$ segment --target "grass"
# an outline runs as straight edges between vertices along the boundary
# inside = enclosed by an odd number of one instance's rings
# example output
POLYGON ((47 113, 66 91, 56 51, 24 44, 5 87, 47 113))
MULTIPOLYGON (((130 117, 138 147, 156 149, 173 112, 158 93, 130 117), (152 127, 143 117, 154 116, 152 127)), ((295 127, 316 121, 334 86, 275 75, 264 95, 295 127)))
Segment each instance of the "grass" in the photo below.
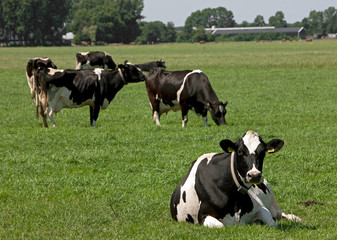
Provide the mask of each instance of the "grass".
POLYGON ((315 41, 311 43, 301 42, 242 43, 194 44, 166 44, 146 46, 0 48, 0 107, 0 239, 220 239, 336 239, 336 185, 337 79, 337 46, 335 41, 315 41), (75 52, 101 50, 109 52, 117 63, 123 63, 126 59, 136 63, 164 59, 169 70, 200 69, 207 74, 216 93, 221 101, 229 100, 227 119, 229 126, 217 127, 209 116, 209 127, 203 127, 202 118, 190 112, 187 127, 182 130, 180 112, 171 112, 161 118, 162 127, 156 127, 152 119, 144 83, 129 84, 120 91, 107 110, 101 111, 95 128, 90 127, 88 108, 64 109, 54 117, 58 127, 43 129, 41 119, 35 119, 33 102, 29 97, 29 89, 26 82, 25 67, 28 60, 37 56, 49 56, 59 68, 75 68, 75 52), (281 209, 301 217, 304 223, 293 223, 285 220, 279 221, 279 227, 275 229, 261 225, 227 227, 222 229, 211 229, 185 223, 174 222, 170 217, 169 202, 173 190, 187 172, 192 161, 202 154, 210 152, 220 152, 219 141, 225 138, 236 140, 248 129, 256 130, 266 141, 278 137, 286 142, 281 152, 266 157, 263 174, 271 184, 281 209), (303 202, 313 200, 325 204, 306 207, 298 202, 303 202))

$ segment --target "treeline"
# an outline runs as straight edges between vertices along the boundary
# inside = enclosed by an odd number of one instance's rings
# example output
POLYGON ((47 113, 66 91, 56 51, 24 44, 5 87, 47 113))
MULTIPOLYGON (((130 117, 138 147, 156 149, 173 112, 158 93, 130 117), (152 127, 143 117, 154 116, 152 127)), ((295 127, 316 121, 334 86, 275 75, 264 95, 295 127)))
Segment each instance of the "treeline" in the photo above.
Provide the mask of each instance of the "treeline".
POLYGON ((252 23, 245 21, 239 24, 235 21, 233 12, 223 7, 209 8, 194 12, 186 19, 185 25, 178 30, 172 22, 165 24, 159 21, 149 22, 141 21, 145 18, 141 14, 144 7, 143 0, 33 0, 0 0, 0 41, 17 45, 63 45, 62 36, 67 32, 73 32, 75 36, 72 43, 79 43, 83 41, 95 44, 140 42, 145 43, 170 42, 211 41, 215 40, 220 41, 232 40, 237 41, 244 41, 256 39, 272 39, 286 37, 279 34, 267 33, 267 38, 263 35, 243 35, 231 36, 227 35, 215 36, 205 33, 205 28, 218 27, 216 28, 235 27, 273 26, 277 28, 284 27, 304 27, 307 35, 324 35, 337 32, 337 11, 335 7, 330 7, 323 11, 310 11, 309 16, 299 21, 291 24, 286 21, 283 12, 279 11, 266 22, 262 15, 257 15, 252 23))
POLYGON ((330 7, 323 11, 311 11, 308 17, 303 18, 302 21, 298 21, 294 23, 287 23, 283 12, 281 11, 276 12, 275 15, 270 17, 267 23, 262 15, 257 15, 252 23, 244 21, 240 24, 236 23, 235 21, 233 12, 221 7, 213 9, 209 8, 199 11, 194 12, 189 16, 185 22, 185 25, 182 32, 177 37, 177 41, 183 42, 186 41, 199 41, 203 40, 214 41, 244 41, 268 39, 272 40, 286 38, 292 38, 282 33, 277 34, 272 32, 268 33, 252 34, 239 34, 234 36, 226 34, 216 36, 205 33, 204 29, 214 27, 220 28, 237 27, 258 27, 273 26, 277 28, 298 27, 305 27, 306 35, 310 36, 315 35, 326 35, 329 33, 337 33, 337 9, 334 7, 330 7))

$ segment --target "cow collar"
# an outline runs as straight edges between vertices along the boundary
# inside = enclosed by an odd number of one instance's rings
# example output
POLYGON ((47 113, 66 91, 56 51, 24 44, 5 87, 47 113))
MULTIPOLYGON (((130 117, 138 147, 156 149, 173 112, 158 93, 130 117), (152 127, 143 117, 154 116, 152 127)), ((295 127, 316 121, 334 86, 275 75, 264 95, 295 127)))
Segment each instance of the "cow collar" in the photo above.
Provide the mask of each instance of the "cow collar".
POLYGON ((242 194, 246 194, 251 186, 247 187, 244 183, 244 181, 242 177, 241 177, 239 173, 238 174, 240 178, 241 182, 242 180, 243 185, 240 184, 238 179, 235 173, 234 166, 234 156, 235 152, 233 151, 231 154, 231 171, 232 177, 234 181, 237 188, 239 188, 236 190, 242 194))
POLYGON ((119 67, 118 70, 120 77, 124 83, 124 84, 128 84, 127 83, 125 79, 121 69, 119 67))

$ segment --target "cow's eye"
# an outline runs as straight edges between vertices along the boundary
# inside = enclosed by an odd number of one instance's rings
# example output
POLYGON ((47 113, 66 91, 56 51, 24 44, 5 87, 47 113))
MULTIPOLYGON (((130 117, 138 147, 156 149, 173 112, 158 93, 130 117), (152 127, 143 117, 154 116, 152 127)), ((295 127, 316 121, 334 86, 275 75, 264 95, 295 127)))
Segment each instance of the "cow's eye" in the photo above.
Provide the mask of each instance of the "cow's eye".
POLYGON ((240 149, 238 149, 238 154, 240 155, 244 155, 244 152, 240 149))

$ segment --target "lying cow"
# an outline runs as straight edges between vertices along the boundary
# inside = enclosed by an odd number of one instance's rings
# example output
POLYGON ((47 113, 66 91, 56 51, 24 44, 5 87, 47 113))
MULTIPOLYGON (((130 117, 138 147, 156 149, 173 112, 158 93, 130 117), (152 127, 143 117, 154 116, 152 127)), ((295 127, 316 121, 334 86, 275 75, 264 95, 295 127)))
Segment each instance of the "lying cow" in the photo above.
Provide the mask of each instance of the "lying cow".
POLYGON ((205 154, 198 158, 192 165, 188 173, 174 191, 171 200, 170 205, 172 218, 177 221, 183 221, 194 223, 210 227, 222 227, 227 225, 244 224, 250 224, 261 221, 270 226, 278 226, 274 219, 286 218, 290 220, 301 221, 300 217, 290 214, 285 214, 278 206, 270 186, 267 181, 263 179, 262 172, 263 161, 266 152, 273 153, 281 149, 284 144, 282 140, 274 139, 266 143, 262 141, 258 134, 252 131, 248 131, 244 136, 234 143, 229 140, 221 140, 220 145, 225 152, 205 154))
POLYGON ((77 70, 83 68, 83 65, 88 65, 92 67, 98 67, 106 69, 115 69, 116 65, 111 56, 111 55, 105 52, 97 51, 93 52, 78 52, 76 55, 76 68, 77 70))
POLYGON ((226 124, 225 118, 226 110, 225 108, 228 102, 223 103, 219 101, 206 75, 201 70, 167 71, 160 68, 146 76, 146 87, 149 99, 152 109, 152 114, 156 125, 160 126, 160 116, 164 113, 166 113, 171 110, 175 111, 180 109, 182 112, 182 127, 185 127, 188 120, 188 110, 193 109, 197 115, 202 115, 205 127, 207 124, 207 111, 209 111, 214 122, 218 125, 222 125, 226 124))
POLYGON ((37 90, 36 89, 34 78, 34 72, 40 67, 48 68, 52 68, 57 69, 57 67, 49 58, 43 57, 45 58, 38 57, 37 58, 31 59, 28 62, 26 68, 26 75, 28 84, 30 89, 31 99, 34 99, 34 103, 36 107, 36 115, 38 118, 38 114, 39 98, 37 93, 36 95, 37 90))
POLYGON ((135 66, 139 68, 143 71, 148 72, 152 72, 156 69, 155 68, 161 67, 159 68, 163 68, 165 69, 166 67, 165 62, 162 58, 161 60, 157 61, 148 62, 143 64, 135 64, 135 66))
POLYGON ((135 66, 130 63, 123 65, 119 65, 117 70, 105 70, 101 69, 89 70, 58 70, 50 68, 39 68, 35 75, 35 79, 41 90, 41 95, 45 96, 46 101, 42 102, 41 114, 42 116, 44 126, 48 127, 46 119, 46 115, 48 116, 53 127, 56 126, 52 114, 58 112, 63 108, 76 108, 89 105, 90 109, 90 122, 92 126, 96 126, 96 122, 99 114, 100 109, 106 109, 115 96, 122 87, 128 83, 144 81, 146 77, 135 66))

